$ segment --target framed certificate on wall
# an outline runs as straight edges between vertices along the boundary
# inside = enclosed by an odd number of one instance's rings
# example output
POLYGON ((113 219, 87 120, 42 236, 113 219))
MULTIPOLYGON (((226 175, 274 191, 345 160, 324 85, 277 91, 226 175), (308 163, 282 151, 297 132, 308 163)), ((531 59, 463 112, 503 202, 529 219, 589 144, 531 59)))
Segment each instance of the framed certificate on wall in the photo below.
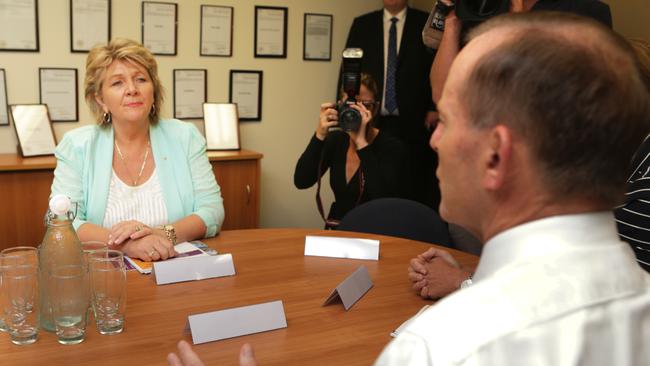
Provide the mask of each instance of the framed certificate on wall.
POLYGON ((326 14, 315 14, 305 13, 304 18, 303 45, 303 60, 310 60, 331 61, 332 31, 333 16, 326 14))
POLYGON ((257 57, 283 58, 287 57, 286 51, 287 45, 287 18, 288 8, 284 7, 255 6, 255 11, 254 56, 257 57))
POLYGON ((263 72, 250 70, 230 70, 229 93, 229 102, 237 104, 238 117, 240 121, 261 121, 262 111, 262 86, 263 72))
POLYGON ((87 52, 94 46, 98 44, 108 43, 111 37, 111 0, 70 0, 70 46, 71 52, 87 52))
POLYGON ((142 44, 154 54, 159 55, 176 55, 177 37, 177 4, 173 3, 143 1, 142 4, 142 44))
POLYGON ((6 75, 4 69, 0 69, 0 126, 4 126, 9 125, 8 102, 6 82, 6 75))
POLYGON ((221 6, 201 5, 201 22, 200 45, 200 56, 215 56, 228 57, 232 56, 233 19, 233 15, 234 11, 233 7, 221 6))
POLYGON ((203 69, 174 69, 173 73, 174 95, 174 118, 185 119, 198 119, 203 118, 203 103, 206 102, 207 92, 207 70, 203 69))
POLYGON ((67 122, 78 121, 78 109, 77 68, 39 68, 40 100, 40 104, 47 104, 50 115, 52 121, 61 122, 67 122))
POLYGON ((23 0, 19 1, 11 0, 0 0, 0 51, 12 51, 35 52, 39 52, 38 8, 38 0, 23 0))

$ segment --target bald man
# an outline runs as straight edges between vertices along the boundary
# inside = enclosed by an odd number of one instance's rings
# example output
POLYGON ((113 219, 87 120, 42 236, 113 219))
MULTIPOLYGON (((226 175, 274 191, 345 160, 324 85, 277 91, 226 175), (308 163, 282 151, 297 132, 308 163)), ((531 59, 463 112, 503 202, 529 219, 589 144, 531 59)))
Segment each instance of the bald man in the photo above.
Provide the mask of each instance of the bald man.
MULTIPOLYGON (((496 17, 475 29, 470 41, 455 60, 440 102, 440 121, 430 141, 441 157, 437 171, 442 195, 440 210, 442 218, 465 227, 485 243, 472 286, 456 291, 422 313, 386 347, 375 364, 379 365, 650 365, 650 276, 637 265, 630 246, 619 240, 611 207, 620 201, 625 189, 626 169, 634 151, 650 128, 650 97, 644 87, 632 53, 625 41, 608 29, 591 20, 566 14, 540 12, 496 17)), ((171 354, 170 364, 197 364, 190 346, 180 344, 181 359, 171 354)), ((242 365, 255 365, 249 345, 242 348, 242 365)))
POLYGON ((476 28, 470 41, 454 61, 439 104, 440 121, 430 143, 440 156, 438 174, 442 197, 440 212, 443 219, 467 228, 485 244, 470 287, 463 288, 435 304, 386 347, 377 365, 649 365, 650 357, 650 276, 637 265, 630 247, 619 240, 611 208, 620 202, 625 187, 626 169, 634 151, 650 127, 649 97, 626 41, 593 20, 568 14, 539 12, 498 17, 476 28))

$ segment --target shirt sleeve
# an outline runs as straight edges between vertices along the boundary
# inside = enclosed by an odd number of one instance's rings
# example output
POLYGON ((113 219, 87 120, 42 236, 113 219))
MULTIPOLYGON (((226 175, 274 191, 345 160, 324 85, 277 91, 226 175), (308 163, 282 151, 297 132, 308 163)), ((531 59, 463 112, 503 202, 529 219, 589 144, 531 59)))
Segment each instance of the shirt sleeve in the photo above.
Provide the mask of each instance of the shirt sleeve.
POLYGON ((206 154, 206 144, 205 140, 196 128, 192 127, 189 155, 189 159, 194 192, 194 209, 193 213, 201 218, 206 226, 206 237, 213 237, 220 231, 225 215, 222 196, 211 165, 206 154))
POLYGON ((407 366, 432 366, 432 357, 430 357, 428 348, 425 341, 420 337, 404 332, 388 344, 379 356, 374 365, 377 366, 390 366, 394 365, 407 366))
POLYGON ((51 189, 51 197, 57 194, 62 194, 69 197, 76 206, 76 215, 72 225, 76 231, 82 225, 87 222, 87 207, 86 196, 84 192, 83 175, 83 160, 85 156, 85 152, 82 146, 75 144, 71 134, 67 133, 55 149, 55 155, 57 162, 54 172, 54 177, 51 189))
POLYGON ((323 163, 323 168, 320 167, 321 161, 321 157, 323 153, 325 142, 318 139, 314 134, 310 140, 307 147, 298 160, 294 173, 294 185, 299 189, 304 189, 309 188, 315 184, 320 176, 326 172, 328 164, 323 163))

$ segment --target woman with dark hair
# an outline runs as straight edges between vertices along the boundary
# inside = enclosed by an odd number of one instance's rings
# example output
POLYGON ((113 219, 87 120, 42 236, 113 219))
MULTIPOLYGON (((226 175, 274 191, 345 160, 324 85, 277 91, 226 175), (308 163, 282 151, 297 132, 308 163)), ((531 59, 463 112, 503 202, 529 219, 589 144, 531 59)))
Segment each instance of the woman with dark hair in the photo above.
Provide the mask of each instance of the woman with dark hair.
MULTIPOLYGON (((320 190, 320 178, 329 168, 330 174, 330 184, 335 197, 326 220, 326 227, 334 229, 344 215, 358 204, 382 197, 403 197, 409 185, 408 180, 410 176, 407 148, 397 139, 376 129, 372 123, 380 105, 379 101, 374 98, 378 95, 377 83, 367 74, 362 74, 360 91, 356 98, 358 103, 351 105, 362 115, 359 130, 351 131, 330 130, 338 125, 339 116, 335 103, 325 103, 321 105, 319 121, 315 133, 297 163, 294 175, 294 184, 299 190, 311 187, 317 183, 320 190)), ((318 196, 318 208, 325 219, 318 196)), ((347 95, 342 92, 342 100, 347 100, 347 95)))

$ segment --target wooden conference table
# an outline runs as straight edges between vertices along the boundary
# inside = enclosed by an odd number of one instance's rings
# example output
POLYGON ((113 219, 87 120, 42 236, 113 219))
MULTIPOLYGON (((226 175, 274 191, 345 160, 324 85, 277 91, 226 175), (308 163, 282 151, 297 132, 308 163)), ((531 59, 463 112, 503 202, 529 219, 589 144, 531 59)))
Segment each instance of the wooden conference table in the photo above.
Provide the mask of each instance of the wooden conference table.
MULTIPOLYGON (((413 292, 406 276, 408 261, 431 246, 426 243, 379 235, 304 229, 255 229, 249 230, 223 231, 220 236, 204 241, 221 253, 232 253, 236 272, 235 276, 166 285, 156 286, 153 277, 129 271, 125 331, 119 335, 100 336, 93 324, 89 325, 86 339, 82 344, 66 346, 58 344, 54 334, 42 332, 35 344, 24 346, 12 345, 7 334, 0 334, 0 365, 164 365, 169 352, 176 350, 176 344, 181 338, 191 342, 191 336, 183 331, 188 315, 277 300, 283 300, 288 328, 197 345, 195 349, 207 365, 237 365, 240 346, 247 342, 253 344, 260 365, 370 365, 390 339, 389 333, 430 301, 423 300, 413 292), (305 235, 316 235, 371 238, 380 239, 380 261, 372 261, 303 256, 305 235), (347 312, 340 303, 321 306, 333 288, 362 264, 368 271, 375 285, 347 312)), ((479 258, 466 253, 450 250, 463 265, 476 264, 479 258)))

